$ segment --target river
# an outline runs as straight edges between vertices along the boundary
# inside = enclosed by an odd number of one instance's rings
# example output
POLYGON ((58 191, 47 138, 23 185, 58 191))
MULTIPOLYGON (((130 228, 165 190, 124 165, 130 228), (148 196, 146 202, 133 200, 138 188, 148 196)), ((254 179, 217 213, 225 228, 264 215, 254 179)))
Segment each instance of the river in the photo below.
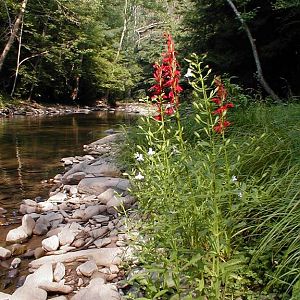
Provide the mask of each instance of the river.
POLYGON ((8 210, 8 213, 5 219, 0 217, 0 247, 4 242, 7 229, 3 224, 11 223, 18 221, 17 212, 21 200, 26 198, 35 199, 36 196, 47 197, 50 186, 43 182, 51 178, 56 174, 63 170, 60 159, 68 156, 83 155, 83 145, 105 136, 105 130, 112 128, 117 130, 122 125, 133 123, 136 118, 135 114, 127 114, 120 112, 111 112, 107 111, 87 114, 79 114, 45 117, 16 117, 8 119, 4 118, 0 118, 0 206, 8 210))

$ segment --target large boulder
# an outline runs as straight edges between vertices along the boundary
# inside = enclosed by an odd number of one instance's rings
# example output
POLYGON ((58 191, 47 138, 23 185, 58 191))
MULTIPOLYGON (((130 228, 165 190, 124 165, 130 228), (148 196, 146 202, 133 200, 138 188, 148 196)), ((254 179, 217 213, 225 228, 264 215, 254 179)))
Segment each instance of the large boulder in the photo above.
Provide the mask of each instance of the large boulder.
POLYGON ((78 186, 78 188, 79 192, 84 193, 90 194, 99 195, 104 192, 108 189, 111 188, 115 190, 116 192, 121 193, 125 193, 128 189, 130 185, 129 180, 125 179, 108 177, 95 177, 93 178, 85 178, 81 180, 78 186))

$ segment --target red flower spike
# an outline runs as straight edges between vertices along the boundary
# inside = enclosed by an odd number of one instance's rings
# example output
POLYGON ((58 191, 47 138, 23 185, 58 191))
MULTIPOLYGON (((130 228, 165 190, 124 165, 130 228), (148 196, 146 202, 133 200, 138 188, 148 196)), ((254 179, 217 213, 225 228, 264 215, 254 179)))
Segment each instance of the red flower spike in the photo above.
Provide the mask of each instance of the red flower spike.
POLYGON ((167 115, 173 115, 179 105, 179 95, 184 89, 179 85, 179 81, 181 74, 179 70, 179 65, 176 59, 176 55, 174 43, 171 34, 165 34, 164 36, 166 40, 167 46, 167 51, 162 53, 162 60, 161 64, 156 63, 153 65, 154 71, 153 76, 156 83, 148 90, 152 93, 151 99, 156 100, 156 104, 158 108, 159 114, 153 118, 159 121, 163 118, 163 114, 167 115), (159 112, 164 112, 162 114, 159 112))
POLYGON ((219 117, 218 123, 213 128, 216 133, 222 134, 225 130, 225 129, 231 125, 232 124, 228 121, 226 119, 228 109, 234 107, 234 104, 230 102, 226 103, 227 94, 227 90, 226 89, 222 83, 220 78, 216 77, 214 81, 214 83, 217 89, 217 97, 212 98, 211 101, 216 104, 219 107, 213 111, 212 114, 214 115, 218 115, 219 117))

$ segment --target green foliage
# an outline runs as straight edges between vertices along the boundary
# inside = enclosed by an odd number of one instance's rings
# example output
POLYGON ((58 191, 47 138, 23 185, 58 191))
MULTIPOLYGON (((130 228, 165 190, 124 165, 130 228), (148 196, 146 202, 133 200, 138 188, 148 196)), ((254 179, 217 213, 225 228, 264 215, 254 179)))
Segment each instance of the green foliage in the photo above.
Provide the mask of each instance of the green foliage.
MULTIPOLYGON (((259 89, 255 75, 256 69, 250 44, 245 31, 241 28, 241 24, 226 1, 218 1, 202 0, 198 1, 192 1, 193 5, 188 8, 182 25, 187 35, 183 36, 181 49, 187 57, 191 51, 198 54, 207 53, 207 63, 213 67, 214 71, 221 74, 226 73, 238 77, 238 82, 248 88, 259 89)), ((239 0, 234 2, 244 19, 247 23, 255 40, 266 79, 279 95, 288 98, 294 95, 299 95, 299 90, 297 74, 299 67, 299 63, 295 53, 300 33, 299 28, 299 1, 265 1, 258 1, 254 0, 244 1, 239 0)))
MULTIPOLYGON (((217 121, 211 114, 213 108, 210 100, 214 95, 215 91, 210 82, 209 70, 200 63, 192 61, 191 65, 194 75, 191 82, 195 92, 193 109, 182 107, 181 125, 184 129, 183 144, 178 135, 178 123, 171 119, 162 124, 150 119, 143 119, 138 127, 129 134, 129 146, 125 149, 134 149, 134 145, 140 159, 136 162, 132 150, 126 154, 133 168, 132 188, 139 200, 139 206, 143 211, 140 227, 140 236, 136 242, 140 249, 139 256, 141 270, 130 279, 130 284, 140 290, 138 294, 128 295, 128 299, 239 299, 296 299, 299 288, 299 210, 299 139, 296 134, 299 127, 299 105, 273 106, 257 104, 237 106, 231 117, 233 125, 222 137, 212 130, 217 121), (145 177, 139 181, 133 177, 139 172, 145 177), (147 151, 151 147, 153 151, 147 151)), ((230 98, 242 100, 246 97, 238 86, 226 81, 230 98)))

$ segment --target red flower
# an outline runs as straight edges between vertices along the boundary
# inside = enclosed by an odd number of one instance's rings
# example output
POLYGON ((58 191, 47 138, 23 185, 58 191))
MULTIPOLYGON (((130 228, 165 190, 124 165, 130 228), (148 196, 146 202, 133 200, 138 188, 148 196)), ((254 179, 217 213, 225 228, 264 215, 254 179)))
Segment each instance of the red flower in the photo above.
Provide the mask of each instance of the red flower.
MULTIPOLYGON (((179 81, 181 74, 179 70, 179 65, 176 59, 176 55, 174 43, 171 34, 165 34, 167 45, 167 51, 162 54, 163 58, 161 64, 157 63, 153 64, 154 71, 153 75, 155 83, 149 90, 151 93, 151 99, 155 99, 159 112, 163 111, 165 115, 173 115, 179 105, 179 95, 184 89, 179 85, 179 81), (166 107, 165 109, 162 107, 166 107)), ((161 113, 153 118, 161 122, 163 116, 161 113)))

